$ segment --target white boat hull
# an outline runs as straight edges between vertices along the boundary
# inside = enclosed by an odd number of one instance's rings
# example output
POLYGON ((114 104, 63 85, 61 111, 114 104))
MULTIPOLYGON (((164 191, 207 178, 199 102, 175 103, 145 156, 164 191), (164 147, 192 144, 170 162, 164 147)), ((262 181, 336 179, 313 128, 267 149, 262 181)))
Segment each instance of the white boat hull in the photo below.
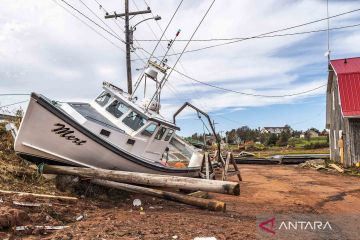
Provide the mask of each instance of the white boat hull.
POLYGON ((149 161, 124 150, 120 149, 96 135, 84 127, 54 105, 47 101, 41 96, 33 94, 15 140, 15 151, 23 158, 33 162, 39 163, 43 162, 53 164, 79 166, 94 168, 100 168, 116 170, 184 176, 198 177, 199 168, 190 168, 178 169, 165 166, 158 162, 149 161), (68 129, 69 134, 62 134, 62 129, 68 129))

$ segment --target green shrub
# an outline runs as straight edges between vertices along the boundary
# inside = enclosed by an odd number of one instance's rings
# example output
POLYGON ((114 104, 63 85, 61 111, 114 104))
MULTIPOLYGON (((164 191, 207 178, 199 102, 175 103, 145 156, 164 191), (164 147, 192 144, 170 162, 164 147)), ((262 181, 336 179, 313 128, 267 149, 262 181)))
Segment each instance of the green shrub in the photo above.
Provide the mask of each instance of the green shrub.
POLYGON ((325 142, 312 142, 312 143, 304 145, 304 149, 316 149, 329 147, 329 144, 325 142))

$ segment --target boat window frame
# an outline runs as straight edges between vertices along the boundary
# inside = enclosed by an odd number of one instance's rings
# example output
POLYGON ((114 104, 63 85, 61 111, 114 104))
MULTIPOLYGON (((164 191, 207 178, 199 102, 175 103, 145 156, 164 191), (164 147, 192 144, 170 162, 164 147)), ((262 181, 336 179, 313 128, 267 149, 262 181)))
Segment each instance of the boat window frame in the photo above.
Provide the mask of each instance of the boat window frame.
POLYGON ((112 94, 106 91, 103 91, 99 96, 95 98, 95 101, 99 106, 104 107, 110 103, 108 102, 112 102, 110 101, 113 97, 112 94), (97 100, 101 97, 106 95, 109 95, 110 96, 105 103, 101 103, 98 101, 97 100))
POLYGON ((144 126, 144 128, 140 133, 141 136, 145 137, 150 138, 157 132, 159 125, 157 123, 151 122, 149 123, 148 124, 144 126), (144 134, 150 126, 155 126, 155 129, 154 130, 150 135, 144 134))
POLYGON ((165 135, 166 131, 167 133, 167 128, 162 125, 161 125, 156 134, 154 138, 156 140, 160 140, 158 141, 162 140, 165 135), (165 129, 164 132, 161 133, 162 128, 163 129, 165 129), (159 136, 161 137, 158 137, 159 136))
POLYGON ((126 126, 133 130, 133 131, 137 131, 142 128, 146 125, 147 121, 146 117, 145 117, 141 114, 140 114, 136 111, 133 108, 129 107, 130 112, 122 119, 122 123, 126 126), (138 127, 132 128, 136 125, 131 125, 127 122, 125 121, 130 121, 135 122, 135 118, 134 120, 129 120, 127 119, 133 118, 132 114, 134 114, 142 119, 142 121, 145 121, 144 124, 138 127))
POLYGON ((132 110, 132 108, 122 100, 118 98, 114 98, 114 99, 111 103, 106 106, 105 110, 109 113, 114 117, 118 119, 120 119, 124 116, 127 116, 130 110, 132 110), (114 113, 114 112, 109 111, 109 108, 115 101, 121 104, 127 108, 127 110, 123 112, 122 113, 120 116, 116 116, 114 113))
POLYGON ((164 140, 164 141, 168 141, 172 138, 173 134, 175 131, 174 129, 169 128, 165 135, 164 140))

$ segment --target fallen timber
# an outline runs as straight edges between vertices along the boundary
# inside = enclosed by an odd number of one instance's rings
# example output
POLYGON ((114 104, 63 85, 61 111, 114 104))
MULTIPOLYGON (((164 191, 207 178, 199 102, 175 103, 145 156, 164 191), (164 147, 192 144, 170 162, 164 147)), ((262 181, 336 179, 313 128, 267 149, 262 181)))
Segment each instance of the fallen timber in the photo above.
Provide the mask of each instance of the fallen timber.
POLYGON ((100 179, 118 182, 141 185, 157 187, 166 187, 197 191, 211 192, 234 195, 240 195, 240 187, 239 183, 227 181, 211 180, 174 176, 142 173, 99 169, 72 167, 45 165, 43 168, 43 173, 51 174, 81 176, 85 178, 100 179))
POLYGON ((92 183, 103 186, 117 189, 135 193, 145 194, 151 196, 165 199, 199 207, 200 208, 207 209, 213 211, 226 211, 226 204, 223 202, 212 200, 204 199, 192 196, 179 194, 179 193, 170 192, 161 190, 148 188, 129 184, 110 181, 97 179, 94 179, 90 181, 92 183))

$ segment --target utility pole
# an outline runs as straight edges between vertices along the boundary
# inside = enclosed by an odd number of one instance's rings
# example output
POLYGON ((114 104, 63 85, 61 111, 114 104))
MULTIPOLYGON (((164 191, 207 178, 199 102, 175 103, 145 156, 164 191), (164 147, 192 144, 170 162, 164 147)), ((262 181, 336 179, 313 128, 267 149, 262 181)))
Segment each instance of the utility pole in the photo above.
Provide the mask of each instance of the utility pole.
POLYGON ((131 94, 132 94, 132 85, 131 66, 131 62, 130 43, 129 24, 129 4, 128 0, 125 0, 125 23, 126 49, 126 59, 127 77, 128 93, 131 94))
POLYGON ((135 15, 151 13, 150 7, 146 10, 133 12, 129 12, 129 1, 125 0, 125 12, 118 15, 115 11, 113 15, 106 14, 105 19, 113 18, 117 19, 119 16, 119 18, 123 18, 124 16, 125 24, 125 34, 126 54, 126 61, 127 77, 127 81, 128 93, 132 95, 132 86, 131 65, 131 48, 132 38, 130 35, 134 34, 133 33, 132 29, 130 32, 129 17, 129 16, 133 16, 135 15))

